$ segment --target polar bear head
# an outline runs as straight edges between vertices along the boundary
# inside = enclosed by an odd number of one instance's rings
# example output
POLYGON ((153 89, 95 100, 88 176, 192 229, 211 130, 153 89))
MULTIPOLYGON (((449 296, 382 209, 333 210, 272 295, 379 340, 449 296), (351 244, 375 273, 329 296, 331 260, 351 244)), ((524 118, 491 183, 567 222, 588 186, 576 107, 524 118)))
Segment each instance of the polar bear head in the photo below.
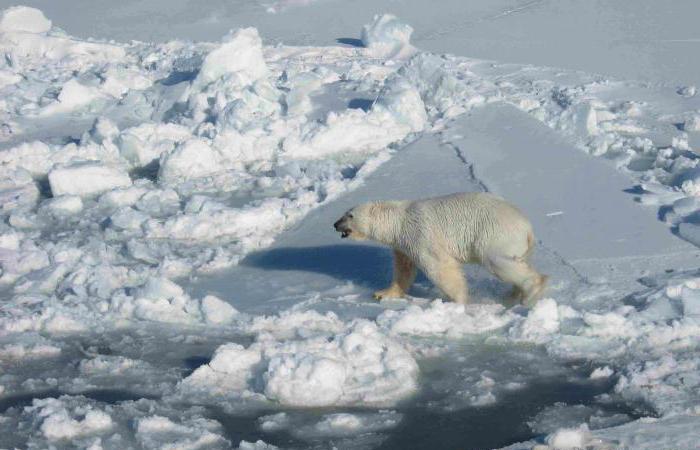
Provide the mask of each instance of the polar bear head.
POLYGON ((336 231, 341 233, 341 238, 345 238, 349 237, 355 240, 364 240, 371 239, 371 233, 372 225, 370 222, 372 205, 370 203, 357 206, 349 210, 337 221, 333 225, 336 231))
POLYGON ((388 244, 393 243, 397 236, 397 226, 402 222, 404 209, 399 206, 405 202, 371 202, 356 206, 348 211, 337 221, 333 225, 336 231, 341 233, 341 238, 345 238, 349 237, 355 240, 366 240, 370 239, 388 244))

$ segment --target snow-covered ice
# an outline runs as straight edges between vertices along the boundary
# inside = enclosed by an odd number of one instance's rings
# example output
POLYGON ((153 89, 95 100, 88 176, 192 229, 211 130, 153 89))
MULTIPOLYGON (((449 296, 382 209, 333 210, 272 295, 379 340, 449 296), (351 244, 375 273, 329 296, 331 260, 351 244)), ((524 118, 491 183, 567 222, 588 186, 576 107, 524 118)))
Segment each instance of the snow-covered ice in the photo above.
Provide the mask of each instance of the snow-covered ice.
POLYGON ((364 46, 368 48, 375 56, 395 57, 406 56, 412 52, 412 48, 410 44, 410 39, 413 29, 410 25, 402 22, 395 16, 390 14, 374 15, 372 23, 364 26, 361 33, 361 40, 364 46))
MULTIPOLYGON (((420 50, 441 37, 454 50, 454 37, 498 20, 517 20, 518 15, 552 13, 546 2, 515 2, 480 20, 464 21, 462 2, 447 2, 438 12, 444 31, 422 29, 430 8, 415 1, 390 13, 358 4, 365 21, 354 23, 354 38, 338 35, 338 45, 322 47, 310 37, 304 46, 276 42, 288 25, 278 20, 347 8, 340 1, 238 1, 242 17, 258 18, 240 29, 230 25, 207 42, 181 39, 150 43, 126 38, 117 41, 73 36, 62 20, 33 7, 11 6, 0 11, 0 304, 0 446, 11 448, 328 448, 405 448, 412 446, 540 448, 693 448, 698 421, 700 352, 699 185, 700 99, 692 82, 655 82, 593 73, 476 59, 420 50), (534 263, 552 277, 548 293, 531 309, 507 303, 505 286, 475 267, 468 270, 474 302, 466 306, 448 302, 422 277, 407 298, 372 303, 368 295, 389 273, 388 255, 374 245, 339 243, 330 226, 340 212, 367 199, 429 196, 456 190, 491 190, 513 200, 532 218, 540 243, 534 263), (264 32, 276 23, 280 34, 264 32)), ((213 31, 222 26, 214 6, 204 23, 213 31)), ((491 8, 476 3, 469 12, 479 15, 491 8)))

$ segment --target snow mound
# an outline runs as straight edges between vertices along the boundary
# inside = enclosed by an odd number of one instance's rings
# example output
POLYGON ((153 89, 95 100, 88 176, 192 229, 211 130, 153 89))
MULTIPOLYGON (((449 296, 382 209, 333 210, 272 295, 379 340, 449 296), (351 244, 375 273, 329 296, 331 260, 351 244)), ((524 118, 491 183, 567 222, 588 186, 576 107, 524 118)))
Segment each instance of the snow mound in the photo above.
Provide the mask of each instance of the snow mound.
POLYGON ((258 417, 259 428, 266 432, 274 432, 285 431, 291 433, 294 437, 307 441, 314 441, 330 438, 347 438, 366 435, 392 429, 399 425, 403 418, 402 414, 392 410, 380 410, 374 412, 333 413, 324 415, 317 419, 311 420, 295 415, 284 412, 258 417))
POLYGON ((41 358, 49 358, 58 356, 61 352, 61 348, 48 344, 43 344, 39 343, 34 345, 20 344, 10 344, 0 347, 0 356, 5 360, 18 360, 41 358))
POLYGON ((261 39, 256 28, 244 28, 231 33, 225 37, 220 45, 209 53, 205 58, 200 69, 199 73, 193 83, 193 88, 201 88, 206 86, 210 83, 226 76, 235 78, 238 84, 245 85, 267 76, 269 72, 263 56, 261 39))
MULTIPOLYGON (((3 10, 0 14, 0 48, 12 62, 13 70, 26 70, 34 66, 41 68, 48 61, 63 60, 64 68, 71 68, 84 67, 86 63, 98 60, 103 61, 121 59, 126 55, 121 46, 67 38, 65 34, 59 30, 52 29, 52 22, 46 18, 40 10, 34 8, 22 6, 17 6, 3 10)), ((62 76, 56 80, 65 80, 62 76)))
MULTIPOLYGON (((27 448, 69 448, 91 449, 114 448, 140 448, 150 450, 158 449, 230 448, 230 443, 224 438, 221 425, 216 421, 203 417, 201 408, 181 407, 174 409, 151 400, 123 401, 108 404, 83 397, 66 395, 58 398, 34 399, 31 405, 20 409, 24 426, 15 428, 11 433, 16 437, 24 439, 27 448)), ((7 425, 12 426, 12 421, 7 425)))
POLYGON ((412 356, 397 342, 380 333, 373 323, 358 320, 347 332, 336 336, 332 341, 314 341, 300 345, 292 342, 286 344, 271 358, 264 376, 266 396, 282 404, 301 406, 360 405, 389 406, 414 393, 417 388, 418 367, 412 356))
POLYGON ((410 39, 413 29, 410 25, 402 22, 395 16, 390 14, 384 14, 382 15, 375 15, 372 22, 363 26, 361 34, 361 39, 364 46, 369 49, 372 54, 379 57, 397 57, 404 56, 412 52, 413 48, 410 44, 410 39))
POLYGON ((99 162, 81 162, 52 169, 49 173, 48 178, 53 196, 68 195, 73 195, 89 197, 97 195, 113 189, 131 186, 132 182, 128 174, 124 171, 116 167, 109 166, 99 162))
POLYGON ((409 126, 411 132, 419 132, 424 130, 429 122, 425 107, 419 92, 406 80, 401 77, 396 77, 388 82, 373 106, 373 111, 385 110, 391 114, 398 122, 409 126))
POLYGON ((300 434, 309 437, 324 437, 329 436, 333 437, 352 436, 389 429, 395 427, 401 422, 402 416, 394 411, 387 411, 383 410, 376 413, 355 414, 345 413, 330 414, 323 417, 320 421, 313 425, 312 430, 301 430, 300 434))
POLYGON ((174 149, 177 144, 184 142, 191 138, 191 131, 182 125, 167 123, 153 123, 147 122, 124 130, 115 137, 115 142, 122 157, 128 161, 134 167, 143 167, 160 159, 162 155, 167 155, 174 149))
POLYGON ((519 340, 541 343, 545 342, 552 338, 559 331, 561 318, 559 308, 555 300, 548 298, 540 300, 524 319, 517 323, 509 331, 512 338, 519 340))
POLYGON ((268 444, 261 440, 259 440, 253 443, 244 440, 239 443, 237 450, 278 450, 278 447, 271 444, 268 444))
POLYGON ((313 310, 307 311, 284 311, 278 315, 268 316, 256 316, 247 327, 247 331, 258 334, 259 339, 273 339, 280 340, 287 339, 308 338, 323 335, 330 335, 341 332, 345 328, 346 324, 338 318, 336 314, 332 312, 322 314, 313 310))
POLYGON ((158 178, 164 183, 172 182, 192 178, 198 178, 214 174, 222 170, 222 159, 220 154, 204 141, 199 139, 193 139, 185 142, 174 148, 171 153, 166 153, 161 156, 160 167, 158 178))
MULTIPOLYGON (((138 290, 133 301, 133 312, 135 317, 142 319, 160 322, 179 323, 205 322, 211 324, 222 325, 231 323, 238 314, 235 308, 214 296, 206 296, 200 301, 190 298, 179 285, 165 278, 151 278, 143 287, 138 290)), ((122 311, 131 310, 132 304, 131 301, 122 306, 122 311)))
POLYGON ((545 438, 545 442, 551 447, 555 449, 581 449, 586 447, 590 438, 590 433, 587 426, 585 424, 577 428, 566 428, 560 429, 549 435, 545 438))
POLYGON ((34 8, 22 6, 16 6, 5 9, 0 15, 0 33, 5 32, 19 32, 40 34, 48 32, 51 28, 52 22, 45 17, 42 11, 34 8))
POLYGON ((51 168, 51 150, 48 145, 40 141, 33 141, 20 144, 18 146, 3 150, 0 154, 0 158, 1 170, 9 176, 9 172, 18 169, 22 169, 27 171, 33 176, 39 176, 46 175, 51 168))
POLYGON ((86 107, 103 98, 103 94, 99 88, 95 86, 91 86, 81 83, 75 79, 71 79, 62 86, 61 90, 56 99, 56 102, 48 105, 40 111, 40 115, 48 115, 69 112, 77 109, 86 107))
POLYGON ((478 106, 501 99, 500 89, 492 82, 476 75, 467 70, 457 76, 452 68, 454 63, 447 57, 426 53, 418 53, 398 69, 396 75, 406 79, 418 92, 425 105, 429 117, 433 120, 441 118, 449 118, 454 117, 478 106))
POLYGON ((229 443, 220 435, 211 431, 217 428, 215 422, 205 419, 200 419, 189 425, 177 423, 166 417, 155 415, 139 419, 136 426, 136 437, 141 445, 147 449, 180 448, 215 448, 225 446, 229 443))
POLYGON ((406 309, 401 311, 386 310, 377 319, 377 323, 391 333, 420 336, 444 336, 450 338, 456 338, 471 334, 483 333, 504 327, 513 319, 500 305, 463 305, 435 300, 426 309, 416 305, 410 306, 406 309))
POLYGON ((47 206, 55 215, 72 215, 77 214, 83 210, 84 205, 80 196, 70 195, 65 195, 56 197, 50 200, 47 206))
POLYGON ((380 332, 374 323, 361 320, 353 323, 344 331, 329 338, 323 337, 286 341, 264 341, 255 343, 246 348, 238 344, 227 344, 218 348, 210 363, 199 368, 179 384, 179 396, 205 398, 218 403, 226 399, 246 398, 271 401, 281 405, 298 407, 349 406, 389 406, 413 394, 417 388, 418 367, 412 356, 401 344, 380 332))
POLYGON ((65 440, 77 440, 91 435, 104 433, 112 428, 114 424, 110 415, 99 409, 88 406, 81 408, 72 408, 60 400, 51 398, 44 400, 35 400, 31 409, 37 410, 38 416, 42 418, 40 429, 44 437, 50 442, 65 440))

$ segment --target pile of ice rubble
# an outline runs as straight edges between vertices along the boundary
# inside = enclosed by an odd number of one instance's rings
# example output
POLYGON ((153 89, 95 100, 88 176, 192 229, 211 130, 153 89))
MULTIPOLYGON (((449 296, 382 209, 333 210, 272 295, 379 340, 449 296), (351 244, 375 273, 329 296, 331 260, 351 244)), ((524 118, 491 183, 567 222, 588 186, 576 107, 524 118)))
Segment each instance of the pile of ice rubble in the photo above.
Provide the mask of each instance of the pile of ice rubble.
POLYGON ((277 233, 312 209, 355 186, 389 156, 389 146, 409 138, 429 125, 419 91, 383 61, 372 61, 355 49, 264 48, 255 29, 236 30, 216 45, 173 42, 159 46, 137 43, 126 45, 79 41, 55 30, 37 9, 13 8, 3 12, 0 43, 6 56, 2 73, 2 127, 7 148, 0 154, 2 181, 1 282, 19 295, 45 305, 42 316, 11 315, 2 323, 16 331, 45 329, 61 312, 61 305, 90 298, 80 316, 82 321, 111 312, 123 317, 143 317, 159 306, 129 293, 154 277, 176 278, 230 266, 251 250, 268 245, 277 233), (315 108, 311 97, 330 85, 375 98, 371 108, 329 111, 323 120, 309 119, 315 108), (92 122, 87 131, 51 139, 33 139, 46 127, 64 125, 69 128, 77 121, 92 122))
MULTIPOLYGON (((594 286, 575 299, 544 299, 529 313, 491 305, 460 306, 436 301, 383 312, 374 319, 341 320, 336 314, 294 309, 271 316, 247 316, 217 297, 191 298, 175 280, 236 264, 246 253, 270 244, 276 235, 316 207, 357 186, 401 145, 423 131, 440 130, 455 116, 487 102, 508 101, 571 136, 593 154, 613 159, 640 181, 642 202, 664 205, 664 218, 696 243, 700 171, 687 139, 700 130, 700 103, 693 87, 680 89, 671 102, 661 88, 633 85, 636 99, 617 98, 619 82, 572 74, 420 53, 409 45, 411 28, 392 16, 379 16, 361 32, 366 48, 264 47, 255 28, 236 30, 217 43, 124 44, 75 39, 57 28, 37 9, 17 7, 4 10, 0 19, 0 163, 0 282, 4 300, 0 306, 0 399, 33 392, 57 392, 58 398, 35 399, 28 407, 10 409, 0 416, 0 430, 15 430, 21 445, 41 447, 69 440, 79 448, 161 448, 172 445, 202 448, 230 445, 220 423, 207 417, 206 405, 234 412, 295 407, 355 406, 377 408, 377 412, 327 414, 314 424, 297 424, 282 411, 259 419, 261 431, 287 429, 304 436, 349 436, 396 427, 402 416, 392 408, 421 389, 420 358, 439 353, 449 342, 476 336, 494 343, 543 345, 553 357, 591 360, 593 377, 617 378, 615 393, 624 399, 647 401, 668 423, 682 419, 695 428, 699 397, 700 273, 676 274, 649 280, 649 289, 627 298, 594 286), (187 349, 199 345, 212 349, 212 359, 189 374, 146 360, 169 346, 187 349), (332 108, 315 99, 325 93, 370 100, 368 108, 332 108), (142 393, 144 398, 111 402, 90 397, 89 391, 117 388, 142 393), (115 335, 106 352, 98 346, 82 347, 80 341, 115 335)), ((635 433, 592 432, 585 426, 555 431, 535 445, 560 448, 610 445, 635 433)), ((476 378, 465 404, 482 405, 496 402, 504 388, 485 372, 476 378)), ((240 448, 273 448, 265 444, 240 442, 240 448)))

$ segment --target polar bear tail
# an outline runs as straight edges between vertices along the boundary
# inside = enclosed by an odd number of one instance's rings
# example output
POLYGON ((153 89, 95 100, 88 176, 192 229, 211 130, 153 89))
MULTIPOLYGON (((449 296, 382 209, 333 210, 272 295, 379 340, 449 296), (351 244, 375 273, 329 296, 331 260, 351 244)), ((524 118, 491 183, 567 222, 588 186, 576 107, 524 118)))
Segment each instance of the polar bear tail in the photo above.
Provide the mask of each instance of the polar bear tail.
POLYGON ((527 235, 527 248, 526 252, 522 255, 522 260, 527 261, 530 257, 531 256, 533 251, 534 251, 535 242, 535 238, 533 232, 529 231, 527 235))

